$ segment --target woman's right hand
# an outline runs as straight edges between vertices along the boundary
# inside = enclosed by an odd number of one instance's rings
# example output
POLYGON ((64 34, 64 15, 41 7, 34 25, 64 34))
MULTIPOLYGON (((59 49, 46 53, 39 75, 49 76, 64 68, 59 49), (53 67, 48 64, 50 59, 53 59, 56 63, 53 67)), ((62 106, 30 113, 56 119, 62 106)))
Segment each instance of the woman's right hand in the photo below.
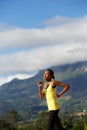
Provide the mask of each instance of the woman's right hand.
POLYGON ((43 82, 41 81, 38 82, 38 87, 41 88, 43 84, 43 82))

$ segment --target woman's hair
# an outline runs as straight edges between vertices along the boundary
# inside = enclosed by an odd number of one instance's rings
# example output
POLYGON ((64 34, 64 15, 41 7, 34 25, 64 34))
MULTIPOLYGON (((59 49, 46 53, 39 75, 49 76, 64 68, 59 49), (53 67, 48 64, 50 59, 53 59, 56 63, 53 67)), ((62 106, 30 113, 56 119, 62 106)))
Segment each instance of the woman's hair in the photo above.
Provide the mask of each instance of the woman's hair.
POLYGON ((51 74, 53 79, 55 79, 54 72, 54 71, 50 69, 46 69, 47 72, 48 70, 51 74))

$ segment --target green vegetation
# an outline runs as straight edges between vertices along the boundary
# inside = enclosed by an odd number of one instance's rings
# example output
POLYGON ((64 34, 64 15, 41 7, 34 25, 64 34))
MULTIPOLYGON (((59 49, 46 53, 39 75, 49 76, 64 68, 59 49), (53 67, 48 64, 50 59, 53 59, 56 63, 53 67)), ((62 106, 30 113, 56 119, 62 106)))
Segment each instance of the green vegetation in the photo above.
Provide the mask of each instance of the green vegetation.
POLYGON ((84 124, 84 130, 87 130, 87 124, 84 124))
MULTIPOLYGON (((8 117, 5 119, 1 117, 0 120, 0 130, 46 130, 47 128, 48 116, 48 112, 45 111, 43 112, 38 113, 38 115, 35 119, 31 120, 32 119, 23 121, 21 119, 19 120, 18 121, 19 117, 19 116, 15 110, 10 110, 8 114, 8 117)), ((61 122, 65 129, 66 128, 68 130, 87 130, 87 117, 86 113, 84 116, 80 115, 82 116, 77 116, 73 114, 69 115, 67 114, 63 114, 61 115, 60 113, 61 121, 63 122, 61 122)), ((56 126, 55 129, 53 130, 56 130, 56 126)))

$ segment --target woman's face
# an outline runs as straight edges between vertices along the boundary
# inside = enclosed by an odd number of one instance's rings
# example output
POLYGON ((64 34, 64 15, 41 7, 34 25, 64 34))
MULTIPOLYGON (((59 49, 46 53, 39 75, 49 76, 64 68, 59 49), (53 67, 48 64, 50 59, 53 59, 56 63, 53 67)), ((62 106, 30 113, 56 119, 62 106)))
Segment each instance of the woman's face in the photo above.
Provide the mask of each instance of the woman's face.
POLYGON ((50 71, 45 71, 44 74, 44 80, 49 81, 52 79, 52 75, 51 75, 50 71))

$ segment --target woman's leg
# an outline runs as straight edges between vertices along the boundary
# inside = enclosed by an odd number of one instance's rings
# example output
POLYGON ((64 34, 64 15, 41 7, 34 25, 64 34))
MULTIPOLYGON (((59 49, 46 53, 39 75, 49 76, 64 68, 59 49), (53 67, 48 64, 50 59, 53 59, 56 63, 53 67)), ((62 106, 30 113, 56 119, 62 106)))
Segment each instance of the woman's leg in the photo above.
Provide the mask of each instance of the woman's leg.
POLYGON ((67 130, 64 128, 63 127, 60 120, 59 115, 58 117, 59 110, 57 110, 55 116, 55 125, 57 129, 58 130, 67 130))
POLYGON ((57 129, 58 130, 65 130, 62 125, 60 121, 60 119, 58 115, 59 110, 51 110, 53 111, 49 111, 48 125, 48 130, 54 130, 55 125, 57 129))
POLYGON ((55 120, 55 111, 49 111, 48 124, 48 130, 54 130, 55 120))

